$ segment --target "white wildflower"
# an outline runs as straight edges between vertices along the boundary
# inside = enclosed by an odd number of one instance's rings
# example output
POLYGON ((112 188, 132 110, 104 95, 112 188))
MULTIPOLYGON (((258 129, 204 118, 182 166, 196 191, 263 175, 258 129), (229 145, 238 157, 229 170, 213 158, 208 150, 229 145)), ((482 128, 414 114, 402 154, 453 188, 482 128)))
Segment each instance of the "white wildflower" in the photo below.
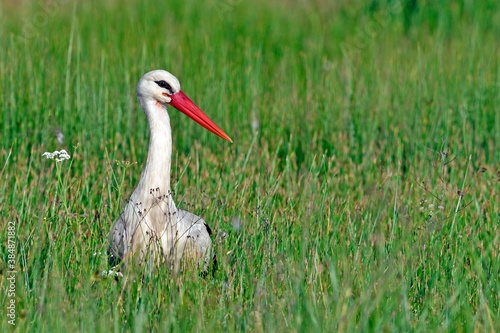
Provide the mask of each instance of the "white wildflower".
POLYGON ((101 274, 101 276, 105 278, 114 276, 119 277, 123 277, 123 274, 121 272, 117 271, 116 272, 111 269, 112 270, 107 271, 103 271, 101 274))
POLYGON ((51 153, 50 152, 46 152, 41 155, 44 156, 48 159, 51 159, 57 161, 55 162, 60 162, 71 158, 71 157, 67 152, 67 151, 63 149, 64 150, 59 151, 55 151, 51 153))
POLYGON ((419 211, 420 209, 420 211, 424 210, 424 207, 420 207, 419 211))
POLYGON ((444 209, 444 207, 442 206, 438 206, 438 209, 444 209))
POLYGON ((429 204, 428 207, 429 209, 434 207, 434 204, 429 204))

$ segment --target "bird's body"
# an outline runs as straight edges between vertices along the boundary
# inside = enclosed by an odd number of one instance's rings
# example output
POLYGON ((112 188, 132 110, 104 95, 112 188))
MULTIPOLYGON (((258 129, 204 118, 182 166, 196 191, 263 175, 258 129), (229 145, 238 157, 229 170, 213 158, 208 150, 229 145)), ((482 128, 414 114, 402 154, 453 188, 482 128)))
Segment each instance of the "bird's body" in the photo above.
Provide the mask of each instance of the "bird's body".
POLYGON ((194 262, 204 271, 208 270, 210 263, 214 256, 210 229, 203 219, 191 213, 176 208, 171 192, 170 179, 172 144, 170 121, 165 105, 170 104, 186 114, 214 133, 230 141, 228 137, 181 92, 178 80, 168 72, 161 70, 145 73, 137 85, 137 97, 147 117, 150 133, 148 153, 146 163, 139 182, 126 205, 122 214, 112 227, 110 234, 110 262, 114 266, 121 262, 129 263, 132 261, 139 265, 147 263, 157 266, 165 263, 177 271, 184 262, 194 262))

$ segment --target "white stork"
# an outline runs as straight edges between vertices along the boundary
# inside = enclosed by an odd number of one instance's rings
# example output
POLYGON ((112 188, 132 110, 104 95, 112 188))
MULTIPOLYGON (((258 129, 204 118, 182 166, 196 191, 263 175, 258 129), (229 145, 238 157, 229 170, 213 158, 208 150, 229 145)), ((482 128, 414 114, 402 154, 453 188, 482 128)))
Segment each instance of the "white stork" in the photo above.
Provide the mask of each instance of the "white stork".
POLYGON ((162 70, 155 70, 145 74, 140 80, 137 86, 137 98, 147 118, 150 132, 147 160, 139 182, 126 205, 120 217, 113 226, 110 233, 110 246, 109 250, 111 266, 115 266, 121 262, 128 263, 132 261, 139 265, 147 263, 157 266, 163 263, 178 271, 182 262, 190 260, 194 262, 204 271, 208 271, 211 260, 215 264, 216 260, 211 238, 211 230, 204 220, 194 214, 177 208, 172 197, 170 180, 171 168, 172 142, 170 120, 166 104, 173 106, 210 131, 228 141, 233 141, 215 124, 182 92, 178 79, 169 72, 162 70))

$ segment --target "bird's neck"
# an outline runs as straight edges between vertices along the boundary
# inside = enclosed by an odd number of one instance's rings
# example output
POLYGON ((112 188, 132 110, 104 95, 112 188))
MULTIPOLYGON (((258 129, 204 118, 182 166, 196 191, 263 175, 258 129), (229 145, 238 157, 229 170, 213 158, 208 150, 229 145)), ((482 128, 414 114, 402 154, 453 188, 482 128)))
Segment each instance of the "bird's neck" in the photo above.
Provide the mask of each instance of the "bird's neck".
POLYGON ((153 195, 157 196, 159 194, 168 196, 170 193, 170 178, 171 166, 172 140, 170 122, 169 116, 165 105, 150 99, 147 100, 139 98, 141 106, 145 112, 148 120, 150 135, 147 159, 138 185, 132 196, 136 200, 145 202, 152 195, 151 191, 154 191, 153 195))

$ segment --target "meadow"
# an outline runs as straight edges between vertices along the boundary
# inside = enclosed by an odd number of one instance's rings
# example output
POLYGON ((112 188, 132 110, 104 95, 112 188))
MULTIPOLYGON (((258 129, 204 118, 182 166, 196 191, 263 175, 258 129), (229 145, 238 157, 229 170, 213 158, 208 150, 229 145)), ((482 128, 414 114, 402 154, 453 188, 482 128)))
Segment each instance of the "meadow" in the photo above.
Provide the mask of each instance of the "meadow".
POLYGON ((359 331, 500 331, 500 199, 500 4, 496 1, 427 0, 315 1, 214 0, 208 1, 95 1, 50 0, 37 2, 0 0, 0 175, 1 331, 35 332, 208 331, 306 332, 359 331), (105 277, 109 231, 139 179, 147 153, 148 123, 136 100, 135 87, 143 73, 160 67, 179 77, 183 91, 233 139, 233 145, 213 135, 176 110, 169 109, 173 133, 173 187, 178 207, 202 216, 212 228, 219 266, 214 276, 203 277, 193 269, 175 277, 165 267, 136 279, 141 270, 119 279, 105 277), (72 158, 59 162, 42 157, 42 153, 65 149, 72 158), (15 326, 11 325, 7 308, 15 300, 15 326), (14 222, 13 247, 9 248, 8 222, 14 222), (11 252, 15 258, 14 270, 8 264, 11 252), (8 295, 14 274, 14 296, 8 295))

